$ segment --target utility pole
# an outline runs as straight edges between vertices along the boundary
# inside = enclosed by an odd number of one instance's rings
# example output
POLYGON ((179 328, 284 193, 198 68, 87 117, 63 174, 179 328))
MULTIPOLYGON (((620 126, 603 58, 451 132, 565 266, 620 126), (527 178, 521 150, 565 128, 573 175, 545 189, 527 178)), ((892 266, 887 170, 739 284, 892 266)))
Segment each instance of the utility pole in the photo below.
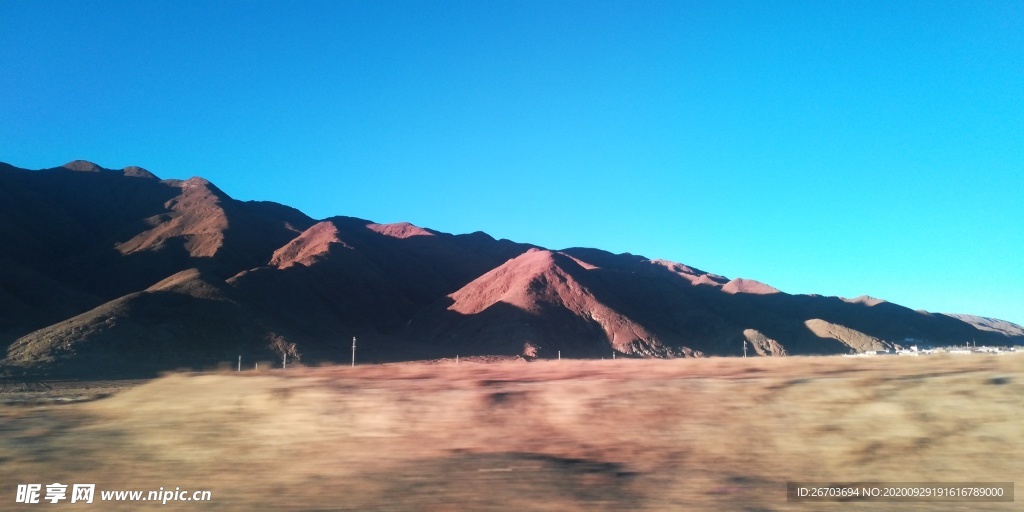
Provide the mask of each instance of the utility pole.
POLYGON ((356 337, 352 337, 352 348, 351 361, 351 365, 353 368, 355 364, 356 342, 356 337))

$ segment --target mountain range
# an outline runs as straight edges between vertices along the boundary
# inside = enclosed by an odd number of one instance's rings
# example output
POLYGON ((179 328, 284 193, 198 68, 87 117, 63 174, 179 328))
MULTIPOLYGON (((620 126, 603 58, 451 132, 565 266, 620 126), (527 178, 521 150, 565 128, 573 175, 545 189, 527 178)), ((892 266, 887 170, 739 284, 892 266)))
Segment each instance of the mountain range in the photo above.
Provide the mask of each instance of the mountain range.
POLYGON ((358 361, 379 362, 467 356, 519 356, 524 358, 677 357, 742 355, 747 347, 751 356, 834 354, 891 348, 913 339, 938 344, 964 343, 1015 344, 1024 342, 1024 330, 1016 324, 977 316, 928 313, 866 296, 854 298, 788 294, 752 279, 723 277, 679 263, 587 248, 552 249, 495 238, 481 232, 453 235, 404 223, 386 224, 345 216, 317 220, 294 208, 271 202, 235 200, 204 178, 162 180, 143 168, 106 169, 82 160, 55 168, 31 171, 0 163, 0 348, 4 348, 3 374, 79 377, 143 375, 180 368, 208 368, 237 362, 280 361, 286 355, 305 364, 349 362, 352 338, 358 339, 358 361))

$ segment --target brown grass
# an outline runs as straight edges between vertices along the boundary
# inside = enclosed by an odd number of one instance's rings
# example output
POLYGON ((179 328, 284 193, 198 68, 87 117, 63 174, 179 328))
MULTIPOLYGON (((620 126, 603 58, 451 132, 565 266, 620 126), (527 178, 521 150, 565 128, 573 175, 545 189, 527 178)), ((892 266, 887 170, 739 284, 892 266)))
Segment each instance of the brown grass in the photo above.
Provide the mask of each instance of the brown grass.
MULTIPOLYGON (((213 491, 213 503, 175 503, 173 510, 387 510, 406 511, 507 510, 748 510, 1015 510, 1015 503, 786 503, 786 481, 1011 481, 1024 473, 1024 356, 885 358, 770 358, 651 361, 645 360, 411 364, 169 376, 118 392, 111 398, 68 405, 0 405, 0 479, 7 483, 2 499, 10 503, 17 483, 96 483, 98 489, 156 489, 162 487, 213 491)), ((140 510, 154 504, 107 504, 102 510, 140 510)))

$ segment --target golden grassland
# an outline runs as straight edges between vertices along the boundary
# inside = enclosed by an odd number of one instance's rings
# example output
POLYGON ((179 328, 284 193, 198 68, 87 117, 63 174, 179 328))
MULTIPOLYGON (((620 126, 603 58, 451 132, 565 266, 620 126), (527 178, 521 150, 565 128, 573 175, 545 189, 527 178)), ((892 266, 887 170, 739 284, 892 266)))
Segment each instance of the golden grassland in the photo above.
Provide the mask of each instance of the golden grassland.
POLYGON ((212 491, 212 502, 92 504, 95 510, 378 510, 401 511, 519 510, 559 511, 622 510, 774 511, 851 510, 1021 510, 1019 503, 787 503, 786 481, 972 482, 1021 480, 1024 470, 1024 355, 857 358, 818 357, 633 360, 410 364, 312 368, 236 373, 174 374, 140 384, 103 386, 105 399, 64 404, 48 400, 0 405, 0 499, 14 507, 85 508, 77 504, 13 505, 18 483, 95 483, 98 490, 175 488, 212 491))

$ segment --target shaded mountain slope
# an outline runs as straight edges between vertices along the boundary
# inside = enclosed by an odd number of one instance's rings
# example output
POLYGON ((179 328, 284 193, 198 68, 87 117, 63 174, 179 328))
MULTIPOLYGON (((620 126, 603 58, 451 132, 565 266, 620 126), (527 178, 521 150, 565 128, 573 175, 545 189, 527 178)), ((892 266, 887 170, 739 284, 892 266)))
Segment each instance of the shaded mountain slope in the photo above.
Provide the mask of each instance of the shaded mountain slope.
POLYGON ((234 297, 232 290, 217 278, 193 269, 181 272, 145 290, 130 294, 18 339, 8 350, 8 362, 42 373, 62 375, 98 374, 107 375, 136 375, 176 368, 201 368, 232 360, 244 353, 248 362, 256 358, 270 360, 278 358, 267 346, 266 336, 271 329, 234 297))
MULTIPOLYGON (((10 259, 4 258, 0 260, 0 311, 0 333, 9 333, 13 335, 25 334, 35 326, 49 325, 88 310, 104 302, 97 296, 81 292, 10 259)), ((5 348, 7 344, 1 343, 0 348, 5 348)))

